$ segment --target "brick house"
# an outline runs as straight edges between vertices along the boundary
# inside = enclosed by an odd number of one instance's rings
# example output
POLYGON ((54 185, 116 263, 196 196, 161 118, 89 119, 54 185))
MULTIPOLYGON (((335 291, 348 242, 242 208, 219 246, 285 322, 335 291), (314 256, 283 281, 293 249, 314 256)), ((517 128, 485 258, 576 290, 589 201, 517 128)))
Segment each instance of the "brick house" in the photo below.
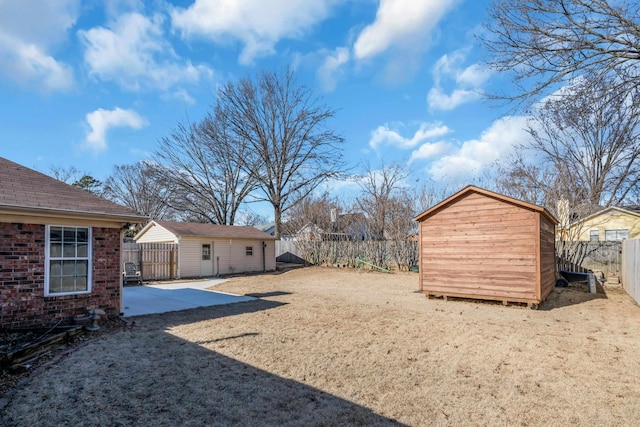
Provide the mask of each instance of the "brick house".
POLYGON ((90 309, 100 308, 110 315, 119 315, 121 311, 121 244, 124 230, 128 225, 144 222, 146 218, 129 209, 0 157, 0 329, 72 323, 74 317, 85 316, 90 309))

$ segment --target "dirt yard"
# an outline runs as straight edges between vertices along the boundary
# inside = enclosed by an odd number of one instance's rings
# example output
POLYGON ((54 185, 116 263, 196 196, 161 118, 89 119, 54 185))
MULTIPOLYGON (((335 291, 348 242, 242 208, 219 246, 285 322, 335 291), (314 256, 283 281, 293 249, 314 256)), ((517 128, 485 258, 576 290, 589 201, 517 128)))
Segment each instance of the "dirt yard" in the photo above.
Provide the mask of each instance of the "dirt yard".
POLYGON ((88 342, 67 356, 42 367, 0 399, 0 425, 239 425, 638 425, 640 419, 640 308, 619 288, 608 288, 593 296, 577 288, 558 289, 536 310, 487 302, 429 299, 416 292, 419 277, 414 273, 388 274, 328 268, 306 268, 279 274, 234 278, 215 289, 260 297, 252 302, 134 318, 135 325, 88 342))

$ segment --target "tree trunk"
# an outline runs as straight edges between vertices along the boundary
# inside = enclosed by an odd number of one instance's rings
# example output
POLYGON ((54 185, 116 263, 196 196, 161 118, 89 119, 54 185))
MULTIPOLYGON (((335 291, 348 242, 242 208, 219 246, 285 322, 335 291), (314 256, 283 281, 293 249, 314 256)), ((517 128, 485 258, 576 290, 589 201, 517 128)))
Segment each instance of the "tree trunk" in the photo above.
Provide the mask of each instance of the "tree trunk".
POLYGON ((275 204, 273 205, 274 209, 274 237, 279 240, 282 227, 282 210, 280 206, 275 204))

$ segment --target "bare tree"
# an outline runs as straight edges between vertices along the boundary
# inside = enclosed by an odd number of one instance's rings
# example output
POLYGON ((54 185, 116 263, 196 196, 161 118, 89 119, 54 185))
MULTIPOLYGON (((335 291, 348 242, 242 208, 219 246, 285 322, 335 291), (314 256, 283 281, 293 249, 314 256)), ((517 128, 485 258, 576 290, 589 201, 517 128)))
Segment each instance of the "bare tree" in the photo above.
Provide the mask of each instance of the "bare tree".
POLYGON ((547 207, 560 220, 559 229, 561 243, 557 245, 558 254, 573 265, 579 265, 585 256, 584 245, 576 241, 584 231, 579 220, 605 207, 634 203, 635 197, 634 192, 640 182, 640 101, 640 87, 627 92, 615 84, 616 80, 610 77, 594 77, 590 79, 579 80, 561 95, 551 97, 539 105, 528 130, 532 138, 529 142, 521 146, 518 155, 505 165, 501 165, 498 174, 498 187, 506 194, 547 207))
POLYGON ((167 202, 173 193, 166 183, 156 171, 155 164, 148 162, 142 161, 131 165, 115 166, 112 173, 104 183, 104 197, 115 202, 128 207, 143 215, 156 219, 165 220, 174 218, 167 202))
POLYGON ((640 83, 640 3, 629 1, 591 0, 494 0, 488 12, 490 19, 484 26, 490 35, 481 39, 493 56, 489 64, 493 69, 512 74, 517 90, 510 94, 495 94, 506 99, 523 101, 536 99, 541 95, 548 94, 575 77, 585 74, 597 76, 616 75, 618 84, 623 87, 634 87, 640 83))
POLYGON ((555 180, 563 175, 554 172, 553 168, 546 164, 533 164, 528 161, 520 150, 506 159, 496 162, 495 167, 496 173, 494 185, 496 192, 530 203, 549 208, 554 212, 553 208, 555 201, 565 196, 564 192, 567 186, 563 183, 555 180))
POLYGON ((562 199, 567 200, 571 207, 570 218, 578 218, 590 214, 602 207, 623 204, 633 199, 633 192, 640 181, 640 98, 640 90, 622 93, 611 88, 604 79, 593 83, 579 84, 571 88, 574 93, 551 98, 541 104, 530 124, 528 130, 532 138, 530 142, 520 146, 520 153, 499 169, 498 185, 502 191, 518 198, 546 206, 553 211, 557 202, 562 199))
POLYGON ((343 168, 339 148, 344 139, 326 126, 327 122, 335 116, 336 111, 320 104, 307 87, 297 82, 292 71, 288 69, 282 73, 263 71, 254 78, 242 78, 237 84, 229 83, 218 91, 216 115, 227 127, 228 132, 234 136, 235 142, 247 143, 248 153, 242 157, 244 171, 257 180, 261 193, 255 200, 269 202, 274 208, 275 236, 280 237, 283 214, 302 200, 322 182, 339 174, 343 168))
POLYGON ((49 167, 49 171, 48 175, 60 181, 70 184, 77 181, 85 175, 89 175, 87 173, 83 173, 79 171, 79 170, 72 166, 67 168, 53 165, 49 167))
POLYGON ((226 125, 218 116, 210 114, 199 123, 179 123, 170 136, 162 138, 155 156, 161 166, 159 170, 173 191, 172 197, 166 200, 172 208, 183 213, 192 220, 204 221, 213 223, 233 225, 239 208, 245 199, 256 187, 256 182, 252 175, 245 172, 242 166, 248 161, 244 158, 250 157, 249 146, 228 133, 226 125))
POLYGON ((236 224, 240 225, 251 226, 255 227, 261 225, 266 225, 269 221, 267 217, 250 211, 240 211, 236 216, 236 224))
POLYGON ((319 196, 309 195, 288 210, 284 217, 286 221, 282 225, 282 233, 288 235, 296 235, 307 226, 312 228, 316 231, 320 231, 329 233, 334 232, 334 225, 337 220, 337 216, 341 213, 342 209, 339 203, 335 198, 331 198, 326 192, 319 196))
POLYGON ((558 185, 562 185, 562 195, 570 201, 582 201, 593 209, 620 204, 626 200, 631 190, 635 188, 640 180, 640 86, 630 92, 616 87, 611 78, 594 78, 580 81, 570 89, 569 94, 552 98, 543 103, 529 129, 533 141, 528 146, 543 163, 551 167, 552 180, 539 181, 541 186, 552 184, 558 189, 558 185))
POLYGON ((411 189, 403 189, 394 196, 389 199, 386 207, 385 234, 385 239, 399 241, 404 240, 417 231, 417 224, 413 219, 415 212, 415 199, 411 189))
POLYGON ((72 166, 67 168, 58 166, 51 165, 49 169, 48 175, 56 179, 65 183, 92 193, 99 196, 103 196, 104 189, 103 187, 104 183, 86 172, 82 172, 74 167, 72 166))
MULTIPOLYGON (((398 204, 403 205, 397 197, 400 193, 403 182, 409 174, 405 166, 397 163, 386 166, 382 162, 378 169, 373 169, 369 162, 365 161, 363 165, 365 173, 357 179, 363 195, 356 198, 356 205, 366 215, 370 238, 376 240, 383 240, 388 236, 392 213, 396 209, 398 204)), ((410 219, 414 216, 410 207, 404 205, 406 217, 410 219)))
POLYGON ((431 179, 428 179, 414 189, 415 193, 413 199, 414 208, 413 209, 414 216, 434 206, 459 190, 458 188, 453 189, 451 185, 446 185, 440 182, 437 182, 431 179))

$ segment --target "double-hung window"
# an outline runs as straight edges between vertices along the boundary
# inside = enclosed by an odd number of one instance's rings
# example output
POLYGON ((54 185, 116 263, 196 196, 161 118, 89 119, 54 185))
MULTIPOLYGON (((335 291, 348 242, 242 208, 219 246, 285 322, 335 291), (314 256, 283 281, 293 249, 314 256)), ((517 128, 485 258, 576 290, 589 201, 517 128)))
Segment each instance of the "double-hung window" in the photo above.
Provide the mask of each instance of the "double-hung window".
POLYGON ((620 241, 628 239, 628 229, 621 229, 619 230, 605 230, 605 240, 608 241, 620 241))
POLYGON ((92 269, 91 256, 92 251, 91 244, 91 228, 87 227, 53 226, 46 226, 46 257, 45 280, 45 295, 52 296, 91 292, 91 273, 92 269))

